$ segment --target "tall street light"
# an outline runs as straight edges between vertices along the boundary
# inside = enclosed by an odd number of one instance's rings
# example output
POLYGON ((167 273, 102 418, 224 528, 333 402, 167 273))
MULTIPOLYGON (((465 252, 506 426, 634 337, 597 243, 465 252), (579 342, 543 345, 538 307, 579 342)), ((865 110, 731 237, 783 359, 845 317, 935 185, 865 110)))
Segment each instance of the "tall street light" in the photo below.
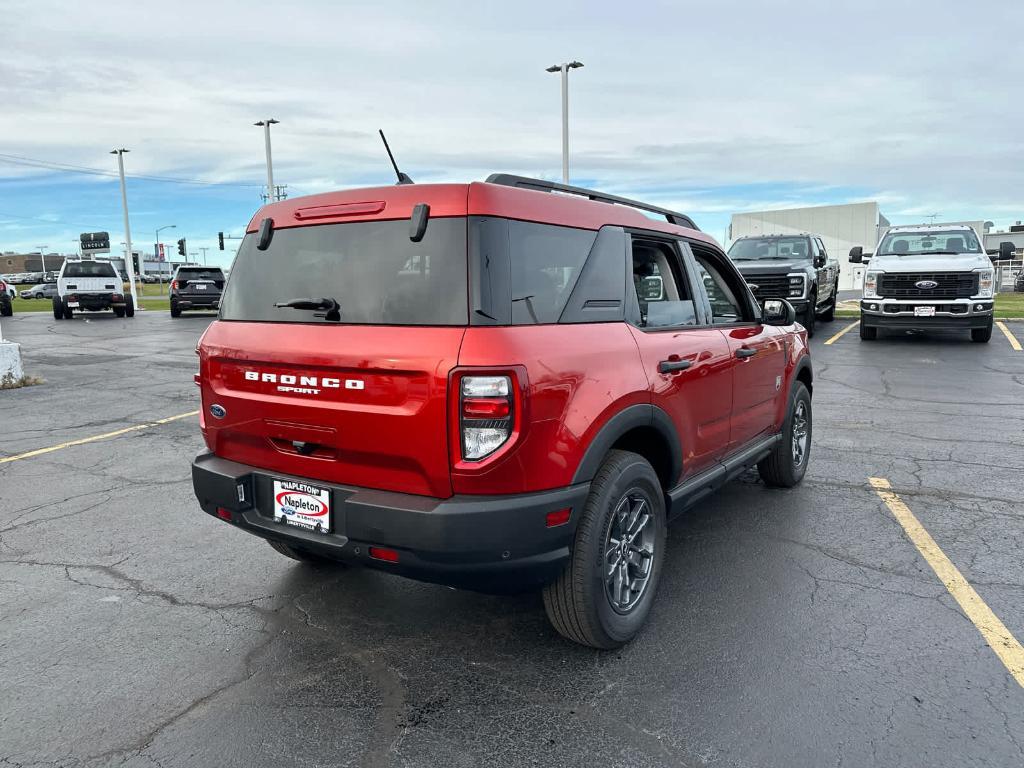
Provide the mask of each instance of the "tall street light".
POLYGON ((39 245, 37 247, 40 253, 41 261, 41 269, 44 275, 44 281, 45 279, 46 268, 45 261, 45 249, 48 248, 48 245, 39 245))
POLYGON ((157 228, 155 232, 155 259, 158 263, 157 272, 158 270, 158 278, 160 285, 160 292, 163 293, 162 266, 159 262, 160 242, 159 234, 162 230, 170 228, 176 228, 176 225, 164 225, 164 226, 157 228))
POLYGON ((126 242, 126 268, 129 278, 130 290, 135 308, 141 310, 135 279, 135 275, 132 257, 133 253, 132 247, 127 200, 123 155, 130 151, 124 148, 111 150, 111 154, 118 155, 118 161, 126 242))
POLYGON ((569 184, 569 140, 568 117, 568 70, 584 67, 581 62, 575 61, 552 65, 545 70, 552 73, 561 72, 562 124, 562 179, 565 184, 569 184))
POLYGON ((270 130, 270 126, 279 123, 277 119, 271 118, 254 123, 255 126, 264 127, 266 156, 267 172, 267 202, 273 202, 275 199, 275 192, 273 178, 272 160, 270 130))

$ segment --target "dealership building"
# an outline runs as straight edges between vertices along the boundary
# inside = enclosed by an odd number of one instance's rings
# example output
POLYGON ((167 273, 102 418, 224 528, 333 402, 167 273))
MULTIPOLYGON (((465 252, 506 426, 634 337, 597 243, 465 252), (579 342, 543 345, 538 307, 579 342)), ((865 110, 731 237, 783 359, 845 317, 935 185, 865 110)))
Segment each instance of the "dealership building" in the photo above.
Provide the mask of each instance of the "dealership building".
MULTIPOLYGON (((860 289, 865 265, 848 263, 848 254, 851 247, 862 246, 866 252, 874 251, 876 245, 891 223, 881 212, 877 201, 732 214, 728 241, 747 236, 807 233, 820 235, 830 255, 838 261, 840 267, 839 290, 860 289)), ((997 249, 1000 242, 1010 240, 1018 246, 1018 259, 1024 254, 1024 226, 1019 222, 1007 232, 997 232, 991 229, 991 222, 980 221, 935 222, 935 224, 967 224, 983 236, 986 249, 997 249)), ((1004 285, 1013 272, 1007 264, 1003 281, 1004 285)), ((1019 267, 1020 261, 1015 261, 1014 266, 1019 267)))

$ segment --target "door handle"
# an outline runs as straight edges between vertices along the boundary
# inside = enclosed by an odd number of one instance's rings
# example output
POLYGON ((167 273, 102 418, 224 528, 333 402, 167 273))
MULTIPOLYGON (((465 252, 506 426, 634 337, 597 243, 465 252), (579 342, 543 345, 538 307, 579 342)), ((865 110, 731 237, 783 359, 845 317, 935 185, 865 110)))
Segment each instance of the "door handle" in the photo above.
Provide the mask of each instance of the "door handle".
POLYGON ((692 362, 689 360, 669 360, 660 361, 658 365, 658 371, 663 374, 668 373, 685 370, 692 366, 692 362))
POLYGON ((738 358, 743 359, 751 357, 757 354, 757 350, 744 347, 736 350, 735 355, 738 358))

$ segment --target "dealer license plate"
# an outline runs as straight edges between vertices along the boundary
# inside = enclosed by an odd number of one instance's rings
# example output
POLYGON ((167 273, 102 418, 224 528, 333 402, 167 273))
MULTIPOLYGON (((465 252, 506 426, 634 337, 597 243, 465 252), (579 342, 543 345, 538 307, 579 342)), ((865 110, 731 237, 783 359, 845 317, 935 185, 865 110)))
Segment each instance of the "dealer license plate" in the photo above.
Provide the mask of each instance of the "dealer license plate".
POLYGON ((914 309, 914 315, 920 317, 931 317, 935 316, 936 310, 935 306, 916 306, 914 309))
POLYGON ((280 480, 273 480, 274 503, 273 516, 276 521, 313 531, 327 533, 331 531, 331 499, 330 490, 300 482, 280 480))

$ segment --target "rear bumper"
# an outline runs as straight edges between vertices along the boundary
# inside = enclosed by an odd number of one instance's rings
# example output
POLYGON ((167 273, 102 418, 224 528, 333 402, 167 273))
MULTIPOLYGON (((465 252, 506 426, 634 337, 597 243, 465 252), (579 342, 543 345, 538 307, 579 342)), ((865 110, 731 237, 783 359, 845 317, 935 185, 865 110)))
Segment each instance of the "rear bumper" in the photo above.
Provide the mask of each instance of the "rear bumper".
POLYGON ((415 579, 486 592, 504 592, 534 589, 556 578, 569 558, 575 528, 589 489, 589 483, 523 495, 481 496, 457 496, 441 499, 333 484, 272 473, 201 452, 192 463, 193 488, 203 510, 221 520, 220 507, 232 524, 262 538, 282 541, 340 561, 355 562, 415 579), (331 489, 332 531, 324 535, 273 521, 273 479, 296 480, 331 489), (545 523, 546 513, 571 507, 570 522, 549 529, 545 523), (370 546, 398 550, 398 563, 376 560, 367 555, 370 546))
POLYGON ((77 297, 75 301, 65 298, 64 300, 71 309, 93 311, 101 311, 110 309, 114 307, 123 307, 127 304, 123 294, 119 294, 118 300, 113 299, 114 294, 108 293, 76 293, 71 294, 77 297))
POLYGON ((185 296, 179 295, 171 298, 179 308, 183 310, 196 308, 213 309, 219 308, 219 303, 222 295, 217 294, 208 296, 206 295, 191 295, 185 296))

